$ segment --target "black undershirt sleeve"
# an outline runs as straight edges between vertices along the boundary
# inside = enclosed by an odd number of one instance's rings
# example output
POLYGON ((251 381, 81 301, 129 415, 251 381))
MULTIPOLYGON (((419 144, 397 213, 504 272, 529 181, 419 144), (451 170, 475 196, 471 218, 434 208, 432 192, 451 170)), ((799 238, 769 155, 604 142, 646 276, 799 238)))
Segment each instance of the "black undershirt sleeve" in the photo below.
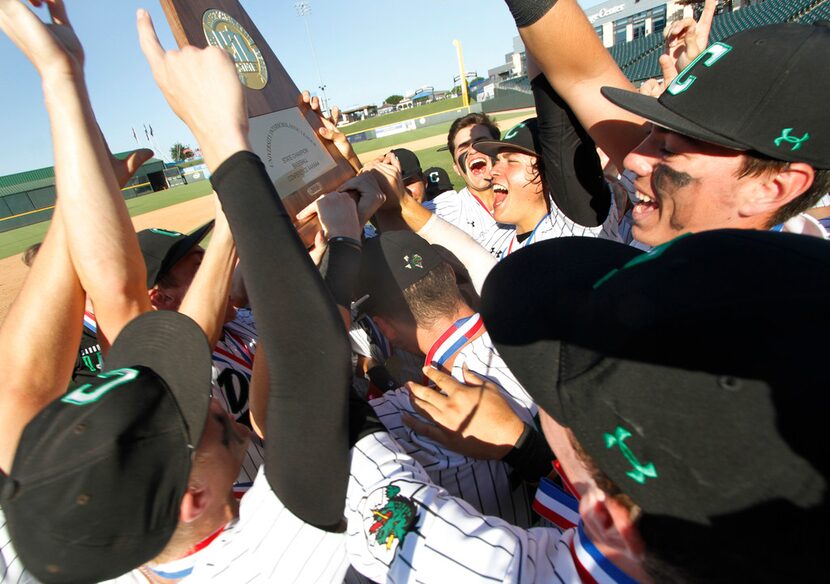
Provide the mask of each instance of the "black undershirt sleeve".
POLYGON ((300 239, 259 158, 251 152, 241 151, 228 158, 212 175, 211 182, 219 197, 232 230, 240 258, 240 263, 263 348, 269 363, 270 387, 267 413, 265 474, 272 489, 289 510, 305 522, 324 529, 335 530, 342 520, 348 477, 348 397, 351 379, 350 347, 342 320, 329 292, 300 239))
POLYGON ((531 84, 536 105, 545 181, 556 206, 571 220, 582 226, 593 227, 601 225, 608 216, 612 196, 605 180, 594 142, 580 124, 573 112, 552 87, 544 75, 540 74, 532 80, 531 84))

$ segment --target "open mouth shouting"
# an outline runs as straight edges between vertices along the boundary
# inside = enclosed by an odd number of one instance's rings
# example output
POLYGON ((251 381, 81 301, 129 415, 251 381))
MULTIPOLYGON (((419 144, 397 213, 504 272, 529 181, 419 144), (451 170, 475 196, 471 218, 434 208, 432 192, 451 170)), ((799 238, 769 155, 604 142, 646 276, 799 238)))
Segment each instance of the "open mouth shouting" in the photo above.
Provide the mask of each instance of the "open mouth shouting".
POLYGON ((483 154, 473 151, 469 153, 465 162, 467 173, 473 178, 479 180, 485 180, 489 178, 489 174, 492 167, 492 163, 490 157, 483 154))
POLYGON ((494 203, 493 201, 494 212, 498 210, 505 201, 509 193, 507 187, 503 185, 494 182, 492 185, 492 188, 494 196, 494 203))
POLYGON ((649 195, 638 190, 630 195, 631 201, 634 205, 632 212, 633 218, 636 220, 640 220, 645 218, 659 209, 659 204, 656 197, 649 195))

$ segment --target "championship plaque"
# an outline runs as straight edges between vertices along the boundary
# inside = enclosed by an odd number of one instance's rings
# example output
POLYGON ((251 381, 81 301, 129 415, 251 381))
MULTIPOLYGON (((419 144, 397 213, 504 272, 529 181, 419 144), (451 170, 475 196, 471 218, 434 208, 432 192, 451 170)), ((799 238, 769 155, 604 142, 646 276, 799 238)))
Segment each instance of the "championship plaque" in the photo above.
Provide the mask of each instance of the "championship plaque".
MULTIPOLYGON (((318 130, 322 125, 317 115, 301 101, 300 92, 245 11, 237 0, 159 0, 179 46, 190 45, 201 47, 213 45, 224 49, 232 56, 246 94, 250 129, 249 136, 253 150, 262 160, 288 212, 293 217, 322 193, 335 190, 340 184, 355 175, 353 170, 334 145, 319 138, 318 130)), ((316 220, 296 226, 304 242, 310 245, 319 226, 316 220)))

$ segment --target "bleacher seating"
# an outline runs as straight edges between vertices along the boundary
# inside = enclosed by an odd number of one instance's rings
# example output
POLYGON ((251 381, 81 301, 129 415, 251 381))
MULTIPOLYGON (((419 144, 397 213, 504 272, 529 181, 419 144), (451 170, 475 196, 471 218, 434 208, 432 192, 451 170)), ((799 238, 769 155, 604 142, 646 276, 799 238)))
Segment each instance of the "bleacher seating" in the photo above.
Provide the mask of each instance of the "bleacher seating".
POLYGON ((498 88, 522 92, 523 93, 532 94, 532 89, 530 83, 530 81, 527 76, 522 76, 503 81, 498 84, 498 88))
POLYGON ((799 21, 805 24, 811 24, 819 20, 830 20, 830 0, 826 0, 819 4, 813 9, 805 14, 799 21))
MULTIPOLYGON (((720 41, 741 31, 770 24, 786 22, 801 22, 807 24, 823 19, 830 20, 830 0, 767 0, 733 12, 720 14, 714 18, 710 38, 711 42, 720 41)), ((628 78, 635 83, 654 77, 660 77, 659 57, 663 49, 662 33, 654 33, 625 43, 621 43, 610 48, 609 51, 628 78)))

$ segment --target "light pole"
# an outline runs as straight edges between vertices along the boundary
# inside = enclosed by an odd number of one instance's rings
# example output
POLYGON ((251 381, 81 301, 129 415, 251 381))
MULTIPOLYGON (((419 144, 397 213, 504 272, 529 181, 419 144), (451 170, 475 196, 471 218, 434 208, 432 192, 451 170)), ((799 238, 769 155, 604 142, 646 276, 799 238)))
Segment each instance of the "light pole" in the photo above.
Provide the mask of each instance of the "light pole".
POLYGON ((467 89, 466 76, 463 59, 463 54, 460 40, 452 40, 452 43, 456 49, 459 64, 460 74, 460 80, 462 92, 462 98, 463 106, 469 108, 469 97, 467 89))
POLYGON ((304 20, 310 47, 313 60, 319 81, 319 85, 318 87, 321 91, 323 96, 322 103, 322 109, 324 112, 328 110, 328 106, 325 92, 326 86, 323 82, 313 43, 307 16, 311 13, 311 7, 309 2, 305 0, 300 1, 295 3, 295 8, 299 16, 304 20))

